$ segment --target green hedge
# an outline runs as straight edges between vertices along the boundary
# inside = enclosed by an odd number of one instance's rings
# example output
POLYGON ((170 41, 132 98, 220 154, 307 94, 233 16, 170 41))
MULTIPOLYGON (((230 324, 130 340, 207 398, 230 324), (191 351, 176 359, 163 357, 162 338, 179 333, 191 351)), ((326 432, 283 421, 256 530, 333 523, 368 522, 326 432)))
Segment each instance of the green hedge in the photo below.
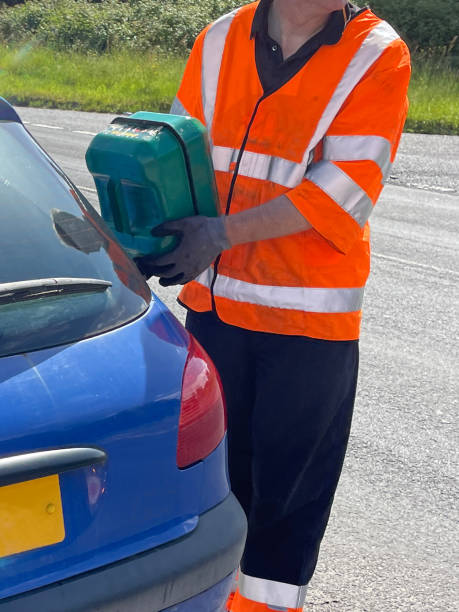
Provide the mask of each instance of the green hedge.
POLYGON ((459 34, 459 0, 369 0, 368 4, 377 15, 388 20, 407 41, 412 50, 433 51, 439 51, 443 53, 449 53, 459 48, 458 40, 459 34))
POLYGON ((208 23, 241 3, 237 0, 128 0, 124 2, 117 0, 107 0, 97 3, 86 0, 30 0, 22 4, 10 8, 0 9, 0 40, 7 44, 21 44, 32 39, 37 43, 59 50, 91 51, 102 52, 122 48, 142 50, 160 48, 165 51, 183 54, 187 53, 197 35, 208 23))
MULTIPOLYGON (((23 2, 19 0, 0 0, 0 41, 7 45, 33 41, 58 50, 72 50, 102 52, 120 48, 142 50, 156 48, 184 55, 188 52, 196 35, 206 24, 222 14, 244 3, 244 0, 32 0, 23 2)), ((386 19, 406 38, 412 49, 421 50, 425 53, 440 52, 444 54, 455 53, 458 48, 459 20, 458 0, 369 0, 370 6, 377 14, 386 19)), ((358 4, 364 5, 365 0, 357 0, 358 4)))
POLYGON ((2 8, 2 5, 11 6, 13 6, 19 4, 23 4, 25 0, 0 0, 0 8, 2 8))

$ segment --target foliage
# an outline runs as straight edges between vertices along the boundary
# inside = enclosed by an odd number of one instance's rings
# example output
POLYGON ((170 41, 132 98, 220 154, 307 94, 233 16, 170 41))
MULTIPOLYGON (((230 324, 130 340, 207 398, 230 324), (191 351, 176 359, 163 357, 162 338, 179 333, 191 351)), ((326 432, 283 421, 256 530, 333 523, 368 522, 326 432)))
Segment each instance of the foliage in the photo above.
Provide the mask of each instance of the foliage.
MULTIPOLYGON (((134 110, 138 108, 166 110, 176 90, 185 57, 199 31, 208 23, 248 0, 0 0, 0 84, 3 95, 9 95, 15 102, 104 111, 134 110)), ((368 2, 376 13, 387 20, 405 37, 414 53, 414 69, 410 92, 411 105, 406 130, 459 134, 459 55, 457 39, 459 32, 459 12, 456 0, 371 0, 355 0, 362 6, 368 2)))
MULTIPOLYGON (((143 110, 167 112, 178 87, 184 65, 184 59, 149 52, 117 51, 101 55, 65 51, 59 52, 42 47, 34 48, 26 45, 18 49, 0 48, 0 93, 15 104, 106 112, 116 112, 143 110)), ((459 80, 456 73, 446 65, 444 58, 418 61, 419 56, 415 55, 409 95, 410 101, 409 117, 404 130, 416 132, 459 135, 459 80)))
POLYGON ((369 0, 368 4, 377 15, 388 20, 407 41, 413 51, 422 50, 426 53, 430 51, 442 54, 450 53, 459 47, 458 41, 459 33, 459 9, 457 0, 406 0, 369 0))
POLYGON ((410 132, 440 134, 459 134, 459 80, 457 70, 453 69, 443 57, 426 58, 424 53, 423 55, 413 54, 413 69, 409 92, 410 105, 408 119, 404 130, 410 132))
POLYGON ((9 6, 13 6, 18 4, 22 4, 26 1, 24 0, 0 0, 0 10, 2 7, 2 5, 9 6))
MULTIPOLYGON (((219 16, 248 0, 0 0, 0 40, 11 45, 32 38, 57 50, 71 50, 103 52, 122 47, 140 50, 156 48, 184 55, 188 52, 196 36, 203 27, 219 16)), ((369 0, 370 6, 377 14, 386 19, 406 38, 413 50, 422 50, 426 53, 439 52, 444 55, 459 47, 457 43, 459 32, 459 13, 456 0, 392 0, 369 0)), ((356 0, 358 4, 364 5, 366 0, 356 0)))
POLYGON ((241 3, 237 0, 125 0, 105 0, 101 2, 92 2, 88 0, 30 0, 25 3, 0 12, 0 40, 7 44, 23 43, 32 39, 38 43, 57 50, 71 50, 101 52, 122 48, 141 50, 159 48, 164 51, 186 54, 200 30, 208 23, 241 3))
POLYGON ((168 112, 183 70, 184 60, 171 57, 158 56, 154 53, 143 53, 123 51, 100 55, 72 52, 56 52, 44 47, 24 49, 0 49, 0 94, 14 104, 41 107, 120 113, 126 111, 147 110, 161 112, 168 112))

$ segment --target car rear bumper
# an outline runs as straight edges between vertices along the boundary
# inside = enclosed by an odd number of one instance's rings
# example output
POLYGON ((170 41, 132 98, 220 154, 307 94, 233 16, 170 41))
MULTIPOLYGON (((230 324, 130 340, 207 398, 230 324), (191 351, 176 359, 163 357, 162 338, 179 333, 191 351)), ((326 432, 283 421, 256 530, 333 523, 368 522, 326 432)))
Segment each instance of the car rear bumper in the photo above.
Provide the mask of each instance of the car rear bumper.
POLYGON ((180 539, 121 561, 54 584, 0 601, 1 612, 35 612, 40 609, 49 612, 75 612, 79 611, 110 612, 157 612, 173 606, 209 589, 224 579, 235 570, 242 555, 247 526, 245 516, 234 495, 230 494, 223 502, 201 515, 198 525, 192 533, 180 539))
POLYGON ((161 612, 227 612, 226 604, 230 593, 235 584, 237 573, 235 570, 234 572, 212 587, 205 591, 193 597, 164 610, 161 612))

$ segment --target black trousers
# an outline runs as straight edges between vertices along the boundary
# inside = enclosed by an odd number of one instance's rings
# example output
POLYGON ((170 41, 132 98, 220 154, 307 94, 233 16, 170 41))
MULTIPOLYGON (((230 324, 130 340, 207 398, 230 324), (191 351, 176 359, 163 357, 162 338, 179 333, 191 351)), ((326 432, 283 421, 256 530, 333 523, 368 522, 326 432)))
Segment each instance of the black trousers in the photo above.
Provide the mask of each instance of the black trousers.
POLYGON ((186 326, 212 358, 221 377, 227 404, 229 470, 232 488, 248 517, 248 538, 240 569, 247 575, 297 585, 307 585, 315 569, 320 545, 328 520, 346 450, 351 424, 358 372, 358 341, 338 342, 250 331, 225 324, 212 312, 200 313, 188 311, 186 326))

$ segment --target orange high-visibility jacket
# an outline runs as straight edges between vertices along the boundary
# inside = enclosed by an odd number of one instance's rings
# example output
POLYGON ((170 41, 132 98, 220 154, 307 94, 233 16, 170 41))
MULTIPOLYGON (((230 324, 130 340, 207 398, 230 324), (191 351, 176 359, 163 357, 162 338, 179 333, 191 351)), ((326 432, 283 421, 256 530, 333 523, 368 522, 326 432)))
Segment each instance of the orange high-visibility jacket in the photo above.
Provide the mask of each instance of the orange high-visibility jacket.
POLYGON ((196 117, 207 126, 220 201, 221 213, 232 214, 263 204, 283 194, 292 202, 312 226, 312 230, 278 238, 239 245, 223 252, 214 265, 184 287, 178 299, 195 311, 212 310, 212 298, 221 321, 251 330, 335 340, 358 339, 364 287, 369 271, 370 256, 368 219, 393 162, 407 111, 406 95, 410 73, 409 52, 393 28, 367 9, 348 23, 339 42, 321 47, 297 74, 274 93, 264 96, 255 61, 255 41, 250 37, 252 22, 258 3, 253 3, 227 14, 206 28, 197 38, 186 67, 182 82, 170 112, 196 117))

